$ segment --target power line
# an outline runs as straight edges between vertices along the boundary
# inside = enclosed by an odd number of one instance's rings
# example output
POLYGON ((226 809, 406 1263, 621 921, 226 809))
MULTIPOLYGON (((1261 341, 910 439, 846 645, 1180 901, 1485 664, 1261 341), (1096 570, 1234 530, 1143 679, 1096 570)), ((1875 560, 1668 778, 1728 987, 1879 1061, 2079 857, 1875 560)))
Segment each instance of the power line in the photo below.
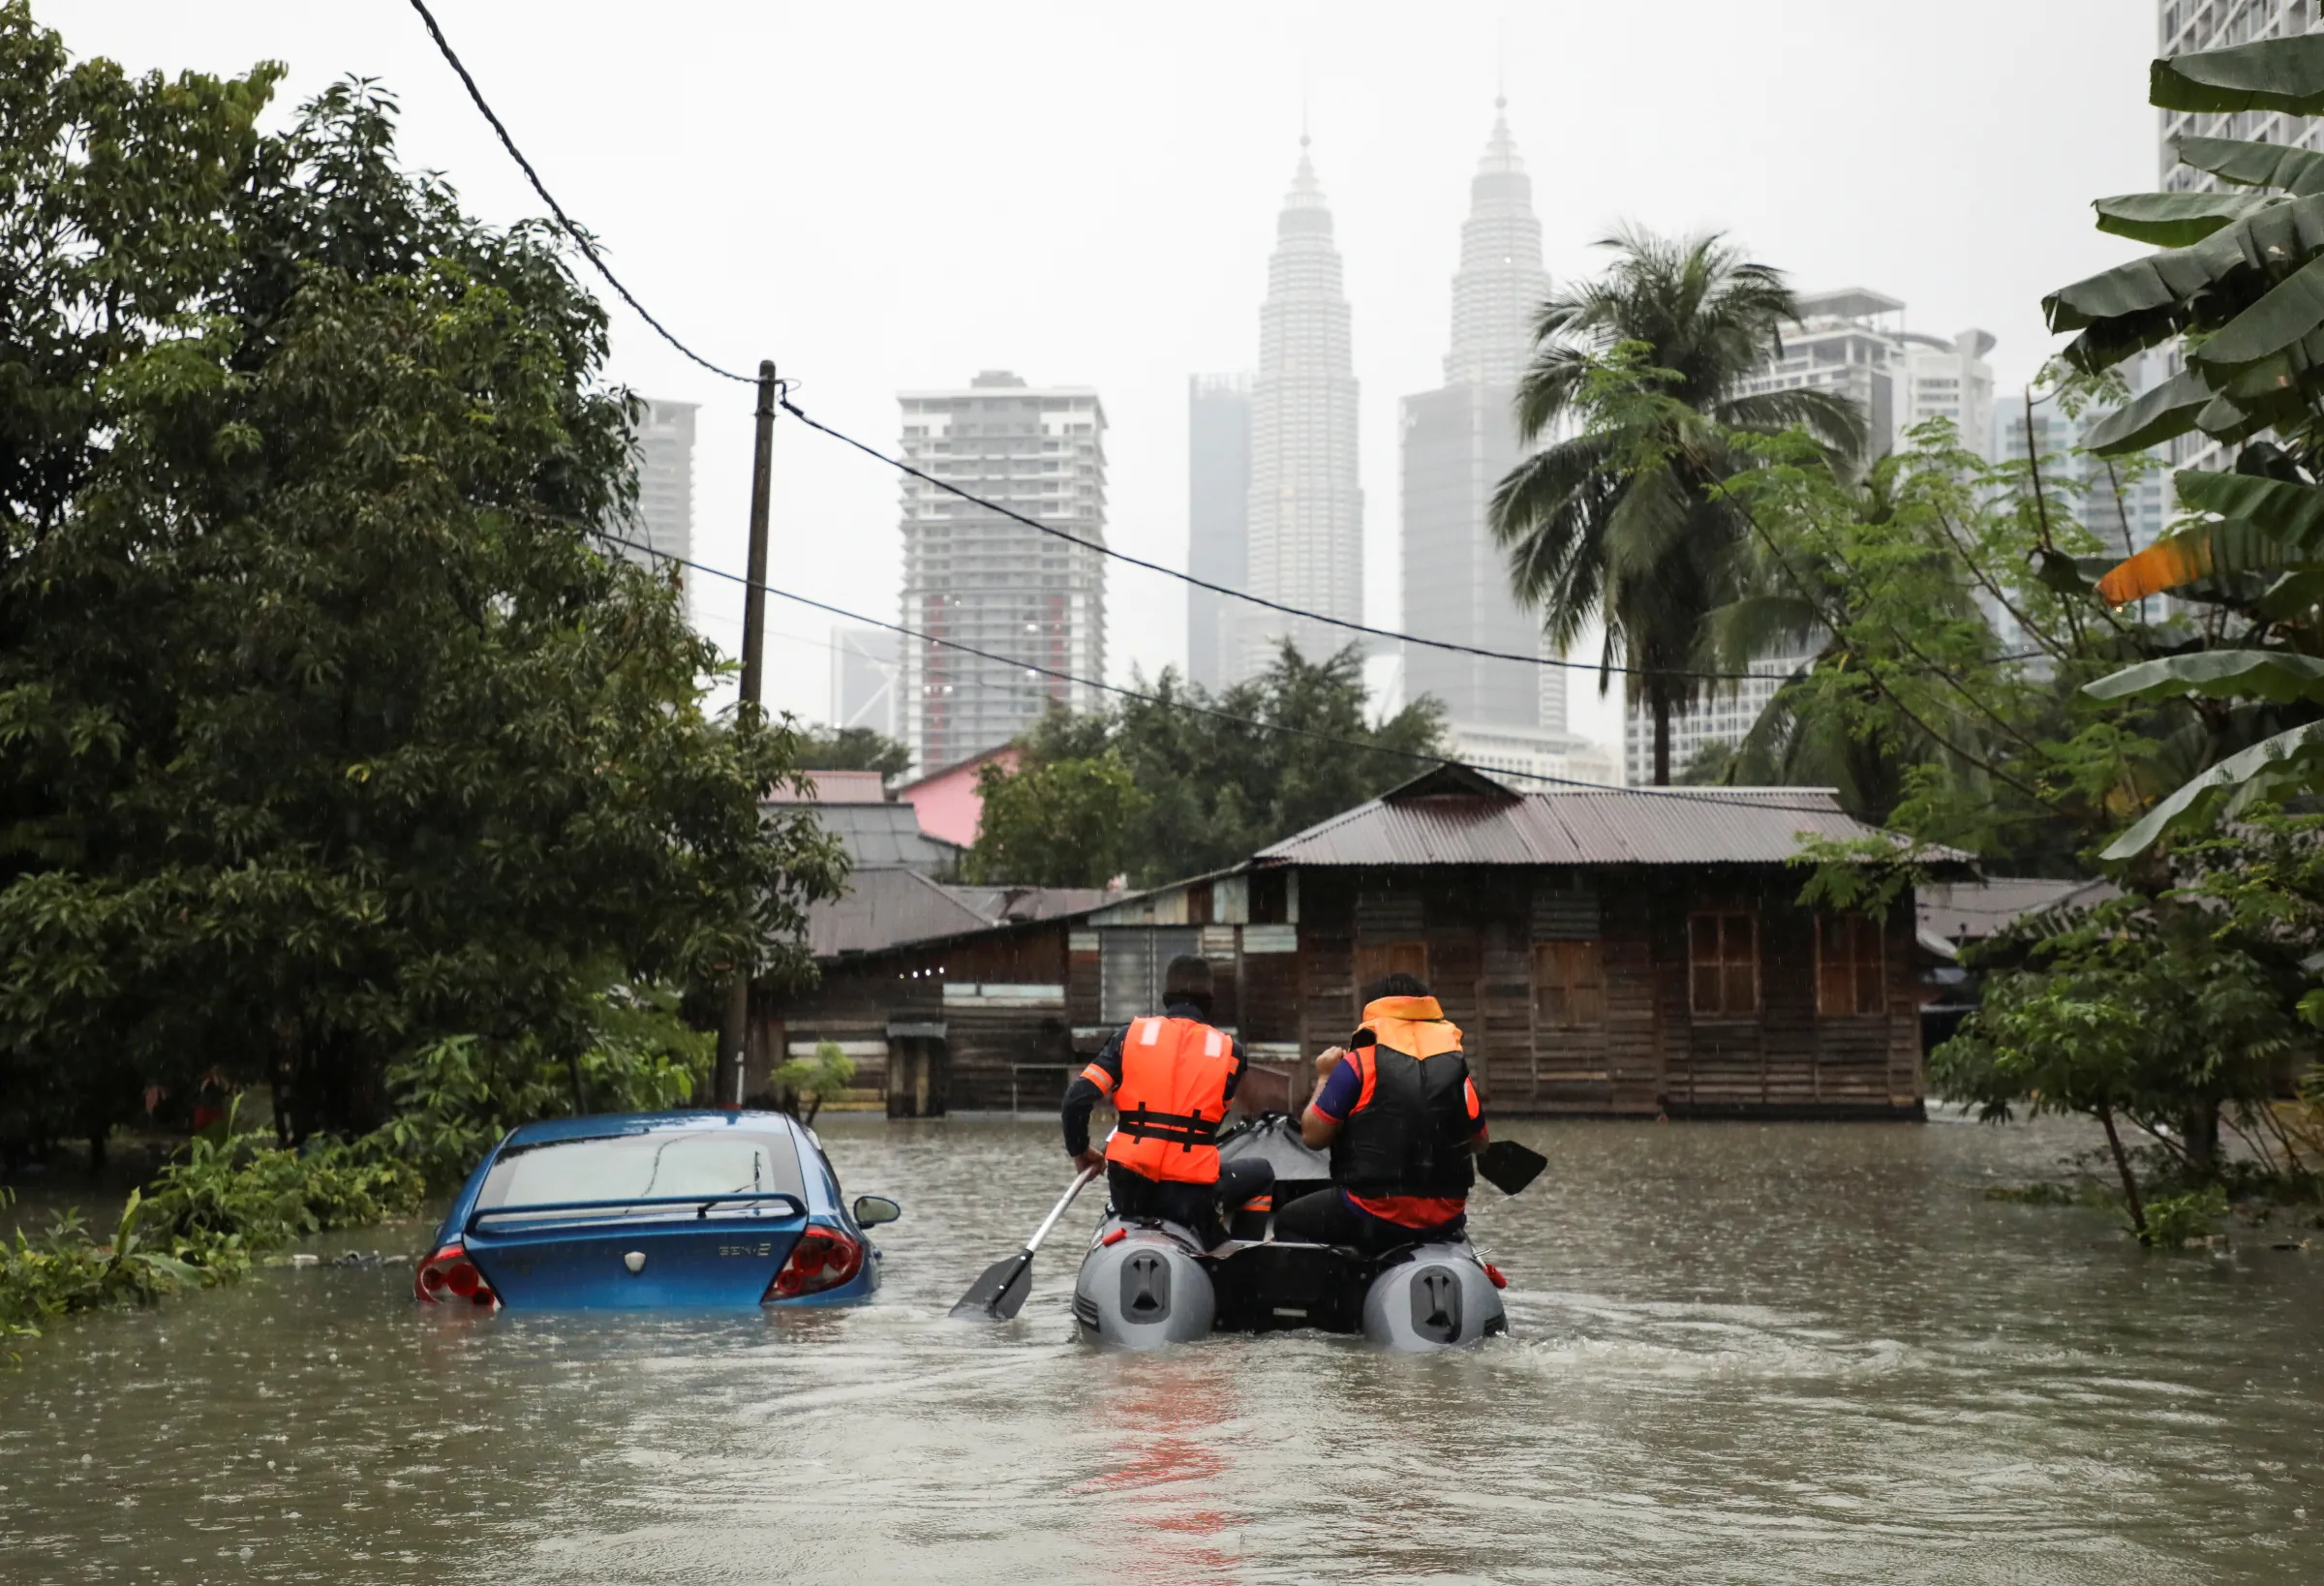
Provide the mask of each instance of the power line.
POLYGON ((588 259, 636 314, 678 351, 697 365, 718 376, 746 384, 756 384, 756 378, 725 369, 693 351, 649 312, 611 270, 589 236, 568 217, 516 143, 451 46, 424 0, 410 0, 443 57, 460 77, 471 98, 557 221, 588 259))
MULTIPOLYGON (((1599 674, 1678 677, 1699 682, 1763 682, 1770 674, 1680 669, 1649 670, 1504 652, 1396 631, 1318 613, 1215 583, 1091 541, 988 500, 918 469, 805 413, 784 395, 780 406, 811 428, 902 472, 1008 519, 1122 563, 1180 580, 1190 586, 1296 618, 1368 636, 1492 660, 1599 674)), ((755 378, 723 368, 691 349, 657 319, 611 270, 590 237, 563 209, 492 107, 423 0, 410 0, 443 57, 461 79, 471 98, 560 226, 631 310, 680 353, 708 372, 740 383, 756 384, 755 378)))
POLYGON ((1678 669, 1650 669, 1578 661, 1490 650, 1452 641, 1415 635, 1318 613, 1220 584, 1125 553, 1022 513, 917 468, 808 414, 785 397, 780 407, 803 423, 902 473, 965 501, 1039 532, 1125 564, 1171 577, 1190 586, 1297 618, 1373 637, 1489 659, 1575 671, 1623 675, 1676 677, 1712 682, 1766 681, 1772 674, 1678 669))
MULTIPOLYGON (((1162 707, 1182 710, 1245 728, 1299 737, 1353 751, 1391 756, 1433 767, 1451 763, 1448 757, 1360 741, 1238 716, 1189 700, 1167 698, 1007 656, 848 610, 761 582, 754 587, 769 594, 841 618, 1050 678, 1162 707)), ((1691 803, 1829 816, 1836 807, 1784 805, 1670 788, 1610 788, 1603 784, 1529 772, 1495 770, 1490 774, 1600 793, 1616 792, 1680 799, 1691 803)), ((589 532, 604 541, 727 581, 752 587, 748 577, 598 530, 589 532)))

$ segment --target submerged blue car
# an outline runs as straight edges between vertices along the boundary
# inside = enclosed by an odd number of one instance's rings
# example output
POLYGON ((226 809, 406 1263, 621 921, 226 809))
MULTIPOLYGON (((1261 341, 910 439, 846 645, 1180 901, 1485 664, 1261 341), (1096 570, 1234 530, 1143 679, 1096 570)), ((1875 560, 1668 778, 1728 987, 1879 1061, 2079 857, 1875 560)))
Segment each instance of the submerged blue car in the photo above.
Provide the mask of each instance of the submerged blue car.
POLYGON ((576 1117, 526 1124, 510 1132, 471 1174, 434 1236, 414 1280, 421 1302, 478 1308, 749 1308, 766 1305, 841 1305, 867 1300, 879 1285, 879 1253, 864 1231, 902 1215, 895 1202, 869 1195, 845 1205, 835 1174, 813 1134, 785 1113, 758 1112, 686 1112, 576 1117))

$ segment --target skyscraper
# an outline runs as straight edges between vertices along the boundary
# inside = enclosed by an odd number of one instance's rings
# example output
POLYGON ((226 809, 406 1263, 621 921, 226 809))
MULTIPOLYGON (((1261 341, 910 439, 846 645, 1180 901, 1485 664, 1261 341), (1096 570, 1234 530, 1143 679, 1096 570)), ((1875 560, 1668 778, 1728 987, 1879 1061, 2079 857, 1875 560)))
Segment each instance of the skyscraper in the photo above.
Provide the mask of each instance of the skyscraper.
MULTIPOLYGON (((1230 589, 1244 589, 1248 571, 1248 518, 1251 467, 1251 392, 1248 375, 1195 375, 1189 381, 1189 574, 1230 589)), ((1199 588, 1188 588, 1188 678, 1214 692, 1238 674, 1238 657, 1231 650, 1233 609, 1243 604, 1199 588)))
MULTIPOLYGON (((1401 406, 1403 624, 1408 632, 1509 653, 1535 654, 1541 644, 1540 618, 1522 609, 1511 593, 1505 555, 1493 540, 1487 523, 1491 493, 1520 456, 1512 401, 1532 344, 1531 321, 1548 293, 1549 278, 1542 262, 1542 231, 1531 205, 1531 187, 1498 101, 1495 123, 1471 186, 1471 209, 1462 229, 1460 264, 1452 285, 1452 335, 1442 389, 1405 398, 1401 406)), ((1411 646, 1404 656, 1406 697, 1432 694, 1444 703, 1454 726, 1566 728, 1562 670, 1411 646)))
POLYGON ((863 627, 833 627, 832 634, 830 726, 840 729, 862 727, 893 739, 897 734, 898 675, 902 652, 902 636, 885 629, 863 627))
POLYGON ((1104 670, 1104 557, 1105 503, 1104 413, 1095 391, 1083 387, 1031 388, 1014 373, 985 372, 963 389, 901 393, 903 457, 924 472, 1089 543, 1079 547, 906 475, 901 499, 904 555, 902 625, 925 634, 1004 657, 992 660, 924 639, 906 639, 902 675, 903 730, 916 776, 943 768, 1010 741, 1055 703, 1085 713, 1099 705, 1099 690, 1048 673, 1098 681, 1104 670))
MULTIPOLYGON (((691 556, 692 460, 697 404, 646 399, 635 432, 639 536, 657 551, 683 559, 691 556)), ((644 552, 628 548, 623 554, 648 567, 668 566, 644 552)))
MULTIPOLYGON (((1350 320, 1332 223, 1302 137, 1298 170, 1281 211, 1261 319, 1261 354, 1251 396, 1247 587, 1251 594, 1337 619, 1362 620, 1362 503, 1358 466, 1358 383, 1353 373, 1350 320)), ((1230 683, 1265 667, 1281 638, 1289 637, 1312 657, 1330 655, 1351 641, 1347 630, 1242 605, 1223 613, 1238 664, 1230 683)))

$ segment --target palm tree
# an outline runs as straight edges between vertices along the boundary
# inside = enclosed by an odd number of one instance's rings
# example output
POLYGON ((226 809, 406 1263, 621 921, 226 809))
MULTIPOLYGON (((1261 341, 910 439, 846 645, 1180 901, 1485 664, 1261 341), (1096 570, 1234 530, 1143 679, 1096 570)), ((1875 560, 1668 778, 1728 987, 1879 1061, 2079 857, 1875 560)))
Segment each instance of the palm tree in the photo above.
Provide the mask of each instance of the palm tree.
POLYGON ((1796 300, 1779 270, 1747 260, 1714 232, 1676 240, 1627 228, 1600 244, 1619 254, 1606 275, 1550 297, 1537 318, 1535 353, 1519 384, 1514 407, 1524 445, 1550 432, 1569 432, 1520 463, 1495 488, 1490 518, 1519 600, 1543 612, 1545 633, 1561 650, 1576 641, 1592 619, 1604 619, 1601 691, 1608 687, 1617 659, 1632 669, 1631 694, 1653 715, 1656 785, 1669 784, 1669 722, 1703 693, 1707 617, 1732 597, 1749 525, 1712 487, 1740 465, 1723 440, 1728 431, 1779 433, 1798 425, 1837 454, 1853 457, 1864 447, 1865 421, 1852 403, 1833 393, 1800 389, 1742 395, 1741 382, 1779 346, 1781 325, 1798 320, 1796 300), (1626 364, 1637 375, 1629 384, 1606 377, 1626 364))

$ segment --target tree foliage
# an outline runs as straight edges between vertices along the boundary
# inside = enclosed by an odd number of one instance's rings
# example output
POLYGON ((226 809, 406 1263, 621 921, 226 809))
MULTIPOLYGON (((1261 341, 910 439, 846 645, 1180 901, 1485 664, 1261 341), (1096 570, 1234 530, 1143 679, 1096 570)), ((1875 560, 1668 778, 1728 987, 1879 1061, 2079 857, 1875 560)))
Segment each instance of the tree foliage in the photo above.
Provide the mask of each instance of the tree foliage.
POLYGON ((867 727, 814 727, 800 732, 795 764, 802 770, 874 771, 891 779, 902 776, 909 766, 910 752, 906 746, 867 727))
POLYGON ((1562 649, 1577 641, 1592 622, 1603 622, 1605 664, 1632 666, 1631 688, 1653 719, 1655 782, 1669 783, 1669 717, 1701 696, 1706 620, 1735 594, 1736 560, 1748 550, 1745 527, 1715 487, 1738 464, 1726 442, 1730 433, 1774 434, 1800 426, 1843 454, 1862 449, 1865 420, 1844 397, 1805 388, 1746 395, 1743 382, 1779 345, 1781 326, 1798 320, 1797 302, 1779 271, 1748 259, 1714 234, 1673 240, 1632 229, 1601 244, 1618 251, 1609 272, 1550 298, 1537 321, 1538 346, 1515 401, 1521 440, 1528 445, 1564 428, 1572 431, 1525 458, 1495 488, 1490 518, 1519 600, 1542 611, 1548 636, 1562 649), (1651 370, 1657 401, 1637 401, 1631 382, 1605 379, 1608 366, 1651 370))
POLYGON ((677 591, 592 543, 633 512, 630 399, 598 383, 606 323, 542 229, 491 229, 465 215, 443 182, 396 168, 391 100, 360 82, 329 89, 276 136, 257 129, 279 67, 236 78, 129 76, 108 61, 74 62, 18 0, 0 5, 0 1077, 21 1131, 104 1133, 150 1084, 189 1089, 205 1073, 273 1086, 294 1130, 369 1128, 389 1111, 389 1071, 450 1040, 535 1044, 568 1071, 599 1045, 608 985, 702 985, 745 962, 792 973, 805 903, 836 889, 842 861, 801 808, 761 815, 756 795, 791 767, 788 730, 705 717, 696 684, 719 659, 687 625, 677 591))
POLYGON ((1363 802, 1420 773, 1440 749, 1442 709, 1432 698, 1416 702, 1376 725, 1369 718, 1361 654, 1354 646, 1315 662, 1287 642, 1260 675, 1216 693, 1182 681, 1174 669, 1099 717, 1051 716, 1026 736, 1023 768, 1014 776, 989 771, 985 825, 969 861, 971 872, 986 880, 1034 883, 1044 876, 1066 877, 1055 884, 1096 885, 1120 872, 1142 887, 1232 866, 1269 844, 1363 802))
MULTIPOLYGON (((2064 357, 2085 375, 2099 376, 2131 355, 2178 337, 2185 368, 2173 379, 2118 406, 2090 432, 2093 448, 2119 454, 2196 432, 2241 450, 2232 473, 2182 471, 2174 482, 2191 521, 2108 572, 2097 587, 2116 602, 2200 585, 2243 588, 2249 618, 2237 659, 2207 654, 2153 657, 2128 676, 2097 685, 2097 697, 2143 702, 2164 697, 2255 701, 2277 712, 2276 730, 2200 767, 2155 802, 2109 851, 2110 858, 2132 859, 2170 835, 2199 832, 2216 813, 2235 814, 2260 801, 2309 793, 2324 783, 2324 685, 2296 662, 2324 653, 2324 158, 2299 146, 2205 137, 2181 140, 2180 161, 2224 184, 2222 192, 2130 195, 2097 200, 2100 229, 2156 245, 2159 250, 2059 290, 2043 302, 2052 329, 2077 333, 2064 357)), ((2324 53, 2314 36, 2301 34, 2156 62, 2149 96, 2160 109, 2209 111, 2265 107, 2302 117, 2324 110, 2324 53)))

